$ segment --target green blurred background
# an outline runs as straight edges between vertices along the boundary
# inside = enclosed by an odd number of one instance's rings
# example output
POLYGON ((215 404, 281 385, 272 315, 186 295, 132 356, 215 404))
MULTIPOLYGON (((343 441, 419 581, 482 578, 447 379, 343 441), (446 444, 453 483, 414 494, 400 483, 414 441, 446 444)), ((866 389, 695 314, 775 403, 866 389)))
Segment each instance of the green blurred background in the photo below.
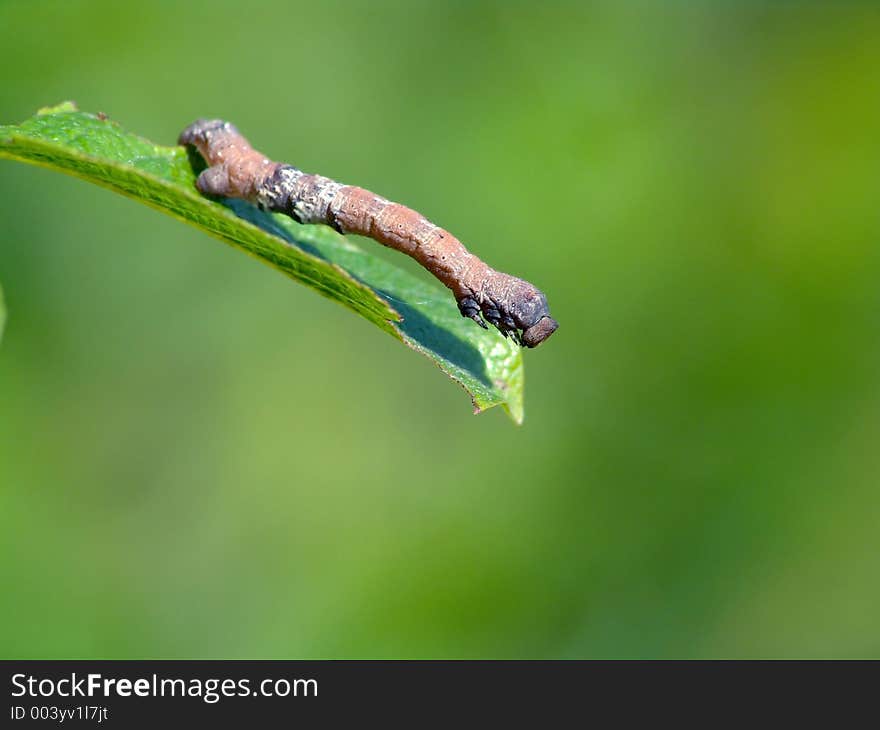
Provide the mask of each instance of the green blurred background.
MULTIPOLYGON (((169 144, 197 116, 228 117, 270 155, 408 203, 454 232, 496 268, 527 277, 546 291, 561 330, 541 349, 527 353, 526 423, 517 429, 499 409, 473 418, 466 395, 430 364, 352 313, 197 231, 128 199, 48 170, 0 161, 0 275, 10 312, 0 363, 0 651, 2 657, 880 657, 880 181, 880 8, 875 4, 736 3, 180 2, 133 3, 7 0, 0 2, 0 122, 20 122, 41 106, 69 98, 151 139, 169 144)), ((417 270, 400 256, 365 241, 377 253, 417 270)))

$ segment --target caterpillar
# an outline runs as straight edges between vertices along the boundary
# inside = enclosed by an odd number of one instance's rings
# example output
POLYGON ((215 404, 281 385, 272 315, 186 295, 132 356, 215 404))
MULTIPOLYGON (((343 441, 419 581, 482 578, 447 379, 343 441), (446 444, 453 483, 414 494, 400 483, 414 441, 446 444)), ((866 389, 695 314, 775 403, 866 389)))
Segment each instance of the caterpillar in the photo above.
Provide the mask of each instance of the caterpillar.
POLYGON ((452 234, 429 221, 416 211, 386 199, 360 187, 344 185, 323 176, 304 173, 293 166, 271 161, 252 147, 233 124, 219 120, 197 120, 179 135, 179 144, 195 147, 209 166, 197 177, 197 188, 202 194, 247 200, 267 211, 284 213, 300 223, 325 224, 340 232, 366 236, 413 258, 452 291, 461 314, 487 329, 487 322, 519 344, 531 348, 538 346, 557 329, 558 324, 550 315, 545 295, 529 282, 493 269, 472 253, 452 234))

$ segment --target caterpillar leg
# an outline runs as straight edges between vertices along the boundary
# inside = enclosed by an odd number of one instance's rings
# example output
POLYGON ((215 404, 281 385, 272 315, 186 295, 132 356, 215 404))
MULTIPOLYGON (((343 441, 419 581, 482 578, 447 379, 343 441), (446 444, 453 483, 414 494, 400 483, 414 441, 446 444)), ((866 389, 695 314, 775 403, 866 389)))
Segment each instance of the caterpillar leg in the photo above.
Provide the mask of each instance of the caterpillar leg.
POLYGON ((241 198, 255 202, 257 191, 278 166, 255 151, 233 124, 219 120, 208 120, 200 119, 184 129, 178 137, 179 144, 194 146, 209 166, 198 178, 197 187, 202 193, 219 196, 241 198))
POLYGON ((204 194, 218 196, 222 196, 227 195, 229 188, 229 178, 228 169, 225 164, 217 164, 202 171, 197 179, 196 184, 199 191, 204 194))
POLYGON ((488 329, 487 324, 482 320, 480 307, 474 298, 466 296, 457 301, 459 310, 463 317, 470 318, 483 328, 488 329))
POLYGON ((458 303, 463 315, 478 321, 477 308, 482 314, 483 319, 498 329, 502 334, 520 345, 532 348, 536 347, 552 335, 558 327, 558 323, 550 316, 545 295, 530 283, 503 273, 493 272, 484 279, 479 290, 465 295, 458 303))

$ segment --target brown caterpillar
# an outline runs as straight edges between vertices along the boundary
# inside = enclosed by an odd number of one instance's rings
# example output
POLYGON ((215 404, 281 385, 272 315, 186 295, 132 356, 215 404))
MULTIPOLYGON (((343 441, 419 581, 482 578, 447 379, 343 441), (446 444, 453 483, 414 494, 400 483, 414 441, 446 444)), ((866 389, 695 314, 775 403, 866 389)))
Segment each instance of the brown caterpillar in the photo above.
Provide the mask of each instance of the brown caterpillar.
POLYGON ((197 187, 204 194, 245 199, 268 211, 285 213, 298 222, 327 224, 339 232, 364 235, 414 258, 453 292, 461 314, 485 328, 484 319, 519 344, 532 348, 545 341, 559 326, 550 315, 545 295, 529 282, 494 270, 466 249, 458 239, 411 209, 389 201, 363 188, 344 185, 322 176, 307 174, 291 166, 271 161, 255 150, 232 124, 218 120, 197 120, 181 133, 178 143, 196 147, 209 166, 198 176, 197 187))

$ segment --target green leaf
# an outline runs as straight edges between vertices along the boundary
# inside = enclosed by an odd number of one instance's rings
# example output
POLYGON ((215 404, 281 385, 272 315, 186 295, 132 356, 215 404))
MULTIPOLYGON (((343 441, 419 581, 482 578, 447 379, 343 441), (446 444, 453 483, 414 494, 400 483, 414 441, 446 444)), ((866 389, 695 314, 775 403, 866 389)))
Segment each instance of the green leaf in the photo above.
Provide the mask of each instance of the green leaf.
POLYGON ((469 393, 477 412, 501 404, 517 424, 523 419, 523 366, 520 348, 493 330, 485 331, 460 316, 452 295, 438 284, 433 285, 375 257, 350 240, 323 226, 300 225, 285 216, 265 213, 240 200, 213 201, 200 195, 193 184, 203 162, 182 147, 164 147, 129 133, 104 116, 80 112, 71 102, 39 110, 38 115, 17 126, 0 126, 0 156, 61 170, 127 195, 193 225, 281 270, 292 278, 345 305, 429 359, 469 393))

